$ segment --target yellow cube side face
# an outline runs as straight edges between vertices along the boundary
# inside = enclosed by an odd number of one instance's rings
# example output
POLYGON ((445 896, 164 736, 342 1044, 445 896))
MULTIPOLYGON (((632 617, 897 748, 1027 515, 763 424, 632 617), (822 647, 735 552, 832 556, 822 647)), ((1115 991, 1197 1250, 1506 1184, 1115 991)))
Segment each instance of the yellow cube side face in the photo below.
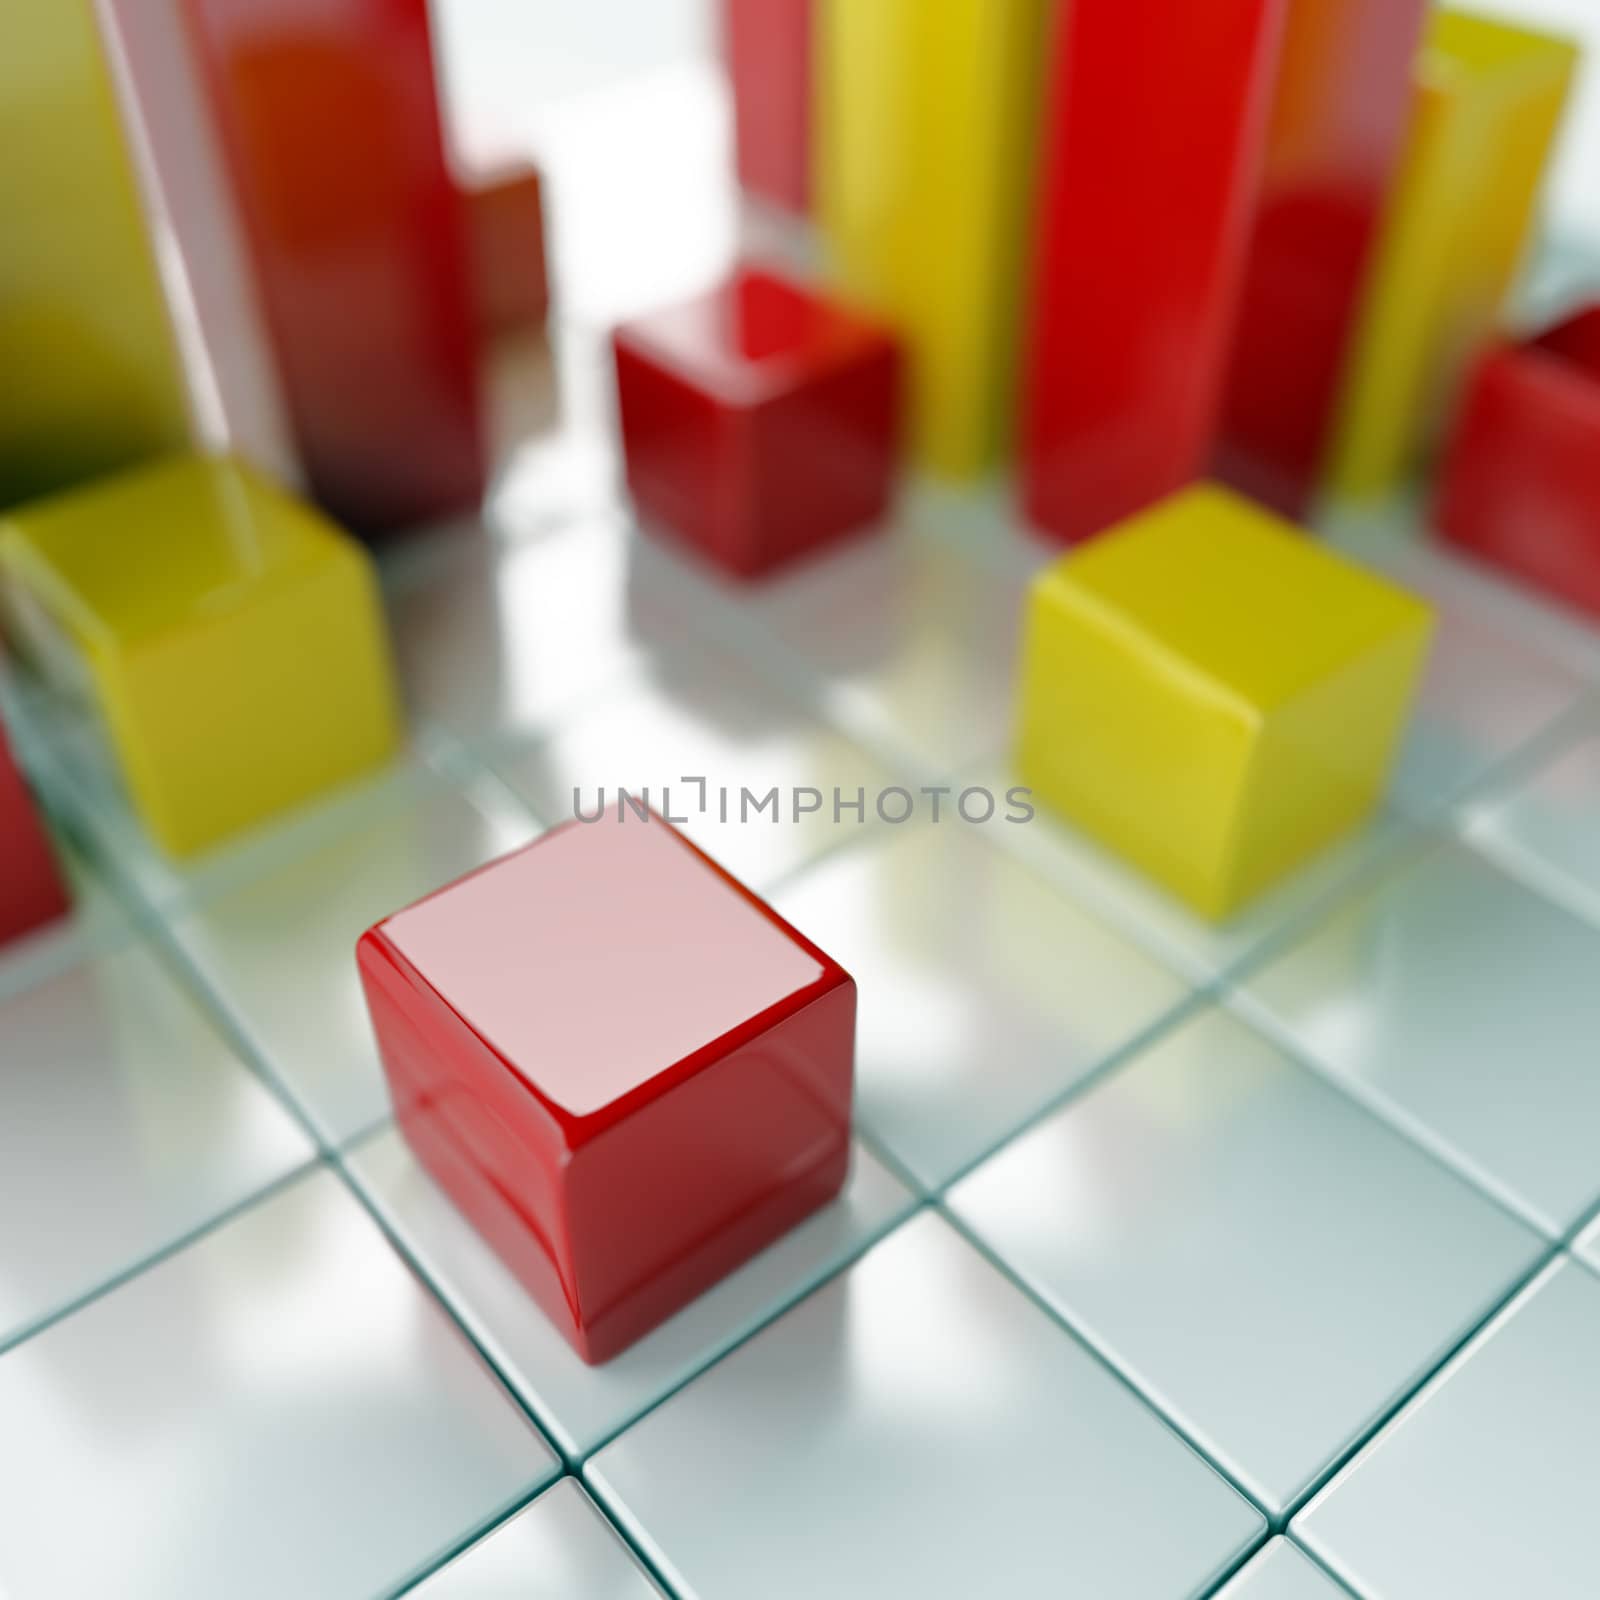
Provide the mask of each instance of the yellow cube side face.
POLYGON ((175 857, 197 852, 380 766, 395 752, 400 724, 376 587, 364 555, 334 549, 310 572, 220 617, 144 643, 127 654, 106 654, 95 664, 104 714, 131 796, 152 835, 175 857))
POLYGON ((1418 614, 1339 673, 1270 714, 1264 722, 1253 758, 1231 857, 1228 887, 1219 911, 1225 916, 1264 892, 1326 848, 1356 829, 1378 805, 1408 715, 1427 650, 1432 625, 1419 607, 1418 614))
POLYGON ((907 342, 912 383, 912 445, 922 464, 948 476, 969 477, 993 465, 1009 430, 1027 213, 1032 193, 1047 5, 1044 0, 952 0, 932 8, 920 0, 825 0, 819 8, 818 210, 837 283, 896 327, 907 342))
POLYGON ((1408 145, 1375 256, 1346 371, 1328 467, 1329 489, 1351 498, 1388 493, 1426 455, 1474 352, 1491 333, 1524 252, 1545 168, 1576 64, 1576 50, 1563 40, 1446 11, 1434 14, 1421 62, 1408 145))
POLYGON ((0 506, 18 503, 188 442, 190 409, 179 354, 140 200, 134 166, 90 0, 5 0, 0 16, 0 334, 0 506))
POLYGON ((1042 804, 1078 824, 1209 918, 1225 917, 1361 821, 1380 795, 1432 628, 1427 608, 1407 594, 1316 546, 1288 524, 1224 490, 1203 486, 1175 495, 1066 557, 1036 578, 1030 596, 1022 672, 1018 767, 1042 804))
POLYGON ((1183 671, 1167 651, 1070 581, 1066 559, 1037 579, 1030 595, 1023 647, 1016 761, 1019 775, 1040 805, 1076 824, 1207 917, 1219 915, 1227 902, 1229 849, 1236 832, 1256 728, 1234 697, 1216 693, 1203 675, 1183 671))

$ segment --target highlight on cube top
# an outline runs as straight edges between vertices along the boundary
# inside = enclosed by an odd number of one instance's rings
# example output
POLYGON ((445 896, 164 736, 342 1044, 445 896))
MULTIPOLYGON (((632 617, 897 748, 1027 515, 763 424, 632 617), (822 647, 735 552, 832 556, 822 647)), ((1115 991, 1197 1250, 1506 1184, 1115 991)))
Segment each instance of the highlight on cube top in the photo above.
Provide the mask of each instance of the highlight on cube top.
POLYGON ((1032 1600, 1568 1600, 1600 1594, 1593 1510, 1600 1388, 1600 231, 1600 13, 1568 0, 223 0, 7 0, 0 12, 0 1594, 7 1600, 567 1596, 595 1600, 1032 1600))

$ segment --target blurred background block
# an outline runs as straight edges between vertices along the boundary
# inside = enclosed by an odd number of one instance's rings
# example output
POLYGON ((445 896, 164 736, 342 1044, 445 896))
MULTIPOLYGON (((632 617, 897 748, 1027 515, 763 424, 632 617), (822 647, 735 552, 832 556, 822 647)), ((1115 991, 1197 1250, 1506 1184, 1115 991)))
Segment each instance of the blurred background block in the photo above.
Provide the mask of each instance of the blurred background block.
POLYGON ((803 215, 811 205, 812 69, 814 0, 722 0, 723 45, 734 103, 737 175, 745 191, 787 211, 803 215))
POLYGON ((90 0, 6 0, 0 24, 0 506, 67 486, 189 442, 191 417, 179 352, 153 249, 132 153, 90 0))
POLYGON ((996 465, 1009 428, 1016 350, 1016 316, 1032 187, 1039 77, 1049 6, 1045 0, 948 0, 932 8, 917 0, 820 0, 817 75, 817 209, 825 252, 837 289, 883 316, 906 342, 911 389, 910 442, 918 464, 940 474, 965 478, 996 465))
POLYGON ((1219 413, 1231 334, 1266 139, 1268 114, 1285 8, 1280 0, 1216 0, 1204 7, 1175 7, 1165 0, 1077 0, 1058 14, 1050 67, 1023 399, 1020 472, 1024 512, 1035 526, 1062 541, 1084 539, 1192 480, 1204 469, 1219 413))

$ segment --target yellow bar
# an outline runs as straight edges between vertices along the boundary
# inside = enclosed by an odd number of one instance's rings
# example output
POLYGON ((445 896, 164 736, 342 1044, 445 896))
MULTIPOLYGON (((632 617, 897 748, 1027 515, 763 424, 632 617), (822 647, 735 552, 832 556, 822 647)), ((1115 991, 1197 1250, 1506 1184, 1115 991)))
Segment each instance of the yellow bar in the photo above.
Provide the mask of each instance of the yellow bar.
POLYGON ((1031 205, 1047 0, 822 0, 818 7, 816 152, 817 209, 834 279, 843 294, 881 315, 906 339, 912 377, 911 444, 921 464, 950 477, 970 477, 995 464, 1009 431, 1026 221, 1031 205))
POLYGON ((1559 38, 1450 11, 1435 12, 1417 71, 1416 101, 1406 154, 1384 228, 1346 374, 1329 470, 1329 487, 1337 494, 1361 498, 1388 492, 1421 463, 1450 407, 1472 354, 1492 332, 1523 255, 1536 207, 1541 178, 1577 61, 1576 47, 1559 38))
POLYGON ((0 0, 0 479, 0 506, 51 491, 189 442, 189 412, 180 360, 141 204, 138 182, 90 0, 0 0))

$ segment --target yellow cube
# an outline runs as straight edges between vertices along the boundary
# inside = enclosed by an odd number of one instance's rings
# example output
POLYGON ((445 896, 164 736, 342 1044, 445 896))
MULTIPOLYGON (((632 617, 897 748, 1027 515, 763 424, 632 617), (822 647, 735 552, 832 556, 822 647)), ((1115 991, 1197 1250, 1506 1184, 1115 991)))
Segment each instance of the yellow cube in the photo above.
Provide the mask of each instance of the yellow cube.
POLYGON ((1062 558, 1035 578, 1027 604, 1020 687, 1019 769, 1040 804, 1086 829, 1207 917, 1223 918, 1363 819, 1380 794, 1431 634, 1431 613, 1415 598, 1321 548, 1288 523, 1218 486, 1203 485, 1179 493, 1062 558))
POLYGON ((190 854, 383 762, 399 742, 397 704, 374 571, 365 550, 326 519, 235 462, 182 456, 17 510, 0 521, 0 582, 7 628, 22 655, 58 686, 87 697, 102 721, 128 790, 152 835, 173 855, 190 854))

